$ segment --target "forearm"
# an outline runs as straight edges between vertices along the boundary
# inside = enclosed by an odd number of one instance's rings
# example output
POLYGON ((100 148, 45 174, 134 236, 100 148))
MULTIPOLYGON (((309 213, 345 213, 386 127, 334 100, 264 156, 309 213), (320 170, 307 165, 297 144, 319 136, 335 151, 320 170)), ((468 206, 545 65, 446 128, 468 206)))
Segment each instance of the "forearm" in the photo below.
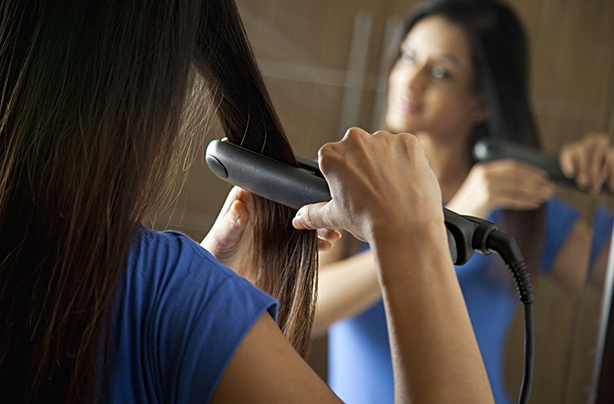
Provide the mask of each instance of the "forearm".
POLYGON ((326 265, 320 268, 317 307, 314 329, 314 334, 318 335, 324 333, 330 325, 341 319, 359 314, 377 302, 381 297, 376 268, 371 251, 365 251, 349 258, 326 265))
POLYGON ((493 403, 488 380, 462 295, 445 241, 446 235, 444 225, 424 225, 419 232, 412 232, 406 236, 394 234, 389 237, 378 237, 376 244, 372 246, 376 263, 380 268, 380 279, 387 316, 395 377, 396 402, 429 403, 493 403))

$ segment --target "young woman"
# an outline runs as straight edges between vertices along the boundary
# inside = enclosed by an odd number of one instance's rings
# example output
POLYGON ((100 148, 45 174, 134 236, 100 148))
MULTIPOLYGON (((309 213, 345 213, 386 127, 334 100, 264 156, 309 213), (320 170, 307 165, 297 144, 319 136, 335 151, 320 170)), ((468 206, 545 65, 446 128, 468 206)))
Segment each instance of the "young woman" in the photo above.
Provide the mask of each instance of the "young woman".
MULTIPOLYGON (((476 141, 483 137, 494 137, 538 147, 539 141, 529 106, 526 39, 518 20, 509 8, 497 1, 442 0, 424 3, 411 12, 396 45, 397 55, 389 74, 388 102, 385 118, 386 129, 394 133, 411 132, 420 140, 441 188, 443 203, 450 209, 459 213, 485 218, 500 225, 504 231, 516 238, 533 273, 549 274, 573 293, 581 293, 587 261, 588 233, 577 212, 553 197, 555 188, 545 173, 536 168, 509 160, 478 164, 472 158, 471 150, 476 141)), ((386 320, 372 254, 368 249, 351 257, 322 266, 320 277, 320 296, 316 318, 316 332, 329 331, 329 384, 338 395, 349 403, 392 403, 394 397, 393 372, 386 320)), ((510 402, 503 379, 503 344, 515 312, 520 305, 509 275, 496 255, 484 256, 476 254, 467 264, 456 269, 497 404, 510 402)), ((565 155, 567 172, 585 175, 592 173, 578 156, 589 156, 582 147, 575 145, 565 155)), ((402 210, 403 205, 391 205, 391 209, 402 210)), ((409 239, 402 248, 412 248, 409 239)), ((408 305, 413 291, 408 291, 408 305)))
POLYGON ((342 228, 371 243, 391 320, 392 343, 397 357, 398 402, 493 402, 446 243, 439 188, 417 139, 411 135, 369 134, 353 128, 341 142, 322 147, 320 161, 334 198, 329 204, 307 207, 299 213, 237 191, 229 196, 229 210, 205 242, 222 261, 244 270, 252 283, 219 263, 212 254, 180 233, 151 231, 145 226, 165 197, 184 147, 199 140, 209 124, 207 109, 215 110, 230 140, 279 160, 295 163, 293 154, 273 109, 249 47, 233 0, 97 0, 35 1, 6 0, 0 7, 0 75, 2 86, 0 113, 0 316, 4 322, 0 336, 0 402, 115 403, 177 402, 328 403, 340 401, 299 356, 306 351, 316 290, 316 234, 302 229, 342 228), (237 245, 227 231, 228 217, 244 229, 237 245), (406 289, 418 285, 412 306, 402 304, 406 289), (382 173, 366 170, 385 156, 390 156, 382 173), (406 209, 384 212, 381 197, 406 209), (415 241, 414 249, 400 249, 398 236, 415 241), (377 187, 365 193, 363 183, 398 185, 392 189, 377 187), (407 328, 406 323, 422 322, 419 332, 407 328))

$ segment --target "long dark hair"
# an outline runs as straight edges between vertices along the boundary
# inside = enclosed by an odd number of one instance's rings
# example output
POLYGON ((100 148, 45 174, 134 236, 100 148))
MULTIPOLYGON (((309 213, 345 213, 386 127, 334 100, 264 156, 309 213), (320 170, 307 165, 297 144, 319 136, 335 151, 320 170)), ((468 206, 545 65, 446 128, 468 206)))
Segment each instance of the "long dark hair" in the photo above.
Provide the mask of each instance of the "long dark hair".
MULTIPOLYGON (((215 110, 230 140, 292 164, 295 159, 269 98, 245 36, 236 6, 232 0, 183 1, 109 0, 20 1, 4 0, 0 6, 0 73, 2 89, 0 120, 0 314, 4 322, 0 342, 0 402, 77 402, 101 400, 109 332, 112 325, 112 313, 130 247, 140 229, 169 198, 174 170, 195 137, 204 135, 180 133, 191 126, 186 120, 203 121, 202 111, 215 110), (194 101, 211 100, 205 107, 194 101)), ((257 284, 280 301, 279 325, 299 352, 306 355, 316 289, 316 238, 314 232, 296 232, 290 227, 291 210, 257 199, 258 223, 254 261, 260 275, 257 284)))
MULTIPOLYGON (((213 90, 211 96, 213 105, 219 106, 218 115, 229 140, 257 152, 293 165, 298 165, 279 119, 273 107, 248 42, 234 1, 224 0, 204 1, 198 40, 197 52, 193 63, 213 90), (217 36, 217 40, 210 39, 217 36)), ((259 214, 256 222, 253 264, 251 280, 261 289, 269 293, 281 302, 278 315, 278 324, 300 354, 306 357, 315 310, 315 301, 317 289, 317 248, 315 231, 307 232, 295 230, 290 223, 296 211, 265 199, 253 196, 259 214)))
MULTIPOLYGON (((400 58, 400 44, 418 21, 428 16, 439 16, 460 27, 466 34, 469 40, 476 81, 476 90, 488 108, 489 114, 487 121, 476 125, 472 131, 466 152, 470 155, 474 145, 480 138, 487 137, 503 139, 540 148, 541 143, 536 127, 529 100, 529 61, 527 39, 522 25, 512 10, 502 2, 495 0, 435 0, 422 3, 411 10, 405 19, 394 43, 394 62, 400 58)), ((543 220, 543 208, 532 211, 504 211, 501 227, 514 236, 524 252, 532 270, 537 268, 543 220)))

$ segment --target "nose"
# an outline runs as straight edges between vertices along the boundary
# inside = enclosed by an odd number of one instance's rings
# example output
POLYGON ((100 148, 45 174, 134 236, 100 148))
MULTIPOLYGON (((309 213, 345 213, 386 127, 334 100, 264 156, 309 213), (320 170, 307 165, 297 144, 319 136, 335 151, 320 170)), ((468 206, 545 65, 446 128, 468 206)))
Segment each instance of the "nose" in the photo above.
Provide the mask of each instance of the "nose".
POLYGON ((409 90, 415 93, 422 92, 424 89, 426 84, 425 75, 425 66, 419 66, 415 64, 407 69, 405 73, 406 74, 407 86, 409 90))

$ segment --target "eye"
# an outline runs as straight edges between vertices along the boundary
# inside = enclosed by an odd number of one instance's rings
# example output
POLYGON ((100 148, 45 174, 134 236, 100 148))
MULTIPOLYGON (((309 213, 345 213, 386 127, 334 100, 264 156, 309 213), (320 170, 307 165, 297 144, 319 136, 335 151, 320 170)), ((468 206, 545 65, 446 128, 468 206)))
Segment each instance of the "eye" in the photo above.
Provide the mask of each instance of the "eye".
POLYGON ((431 70, 431 74, 433 78, 439 79, 443 79, 448 78, 449 74, 446 69, 440 66, 434 66, 431 70))
POLYGON ((401 56, 401 61, 404 63, 409 64, 413 64, 415 60, 415 57, 413 52, 403 52, 401 56))

